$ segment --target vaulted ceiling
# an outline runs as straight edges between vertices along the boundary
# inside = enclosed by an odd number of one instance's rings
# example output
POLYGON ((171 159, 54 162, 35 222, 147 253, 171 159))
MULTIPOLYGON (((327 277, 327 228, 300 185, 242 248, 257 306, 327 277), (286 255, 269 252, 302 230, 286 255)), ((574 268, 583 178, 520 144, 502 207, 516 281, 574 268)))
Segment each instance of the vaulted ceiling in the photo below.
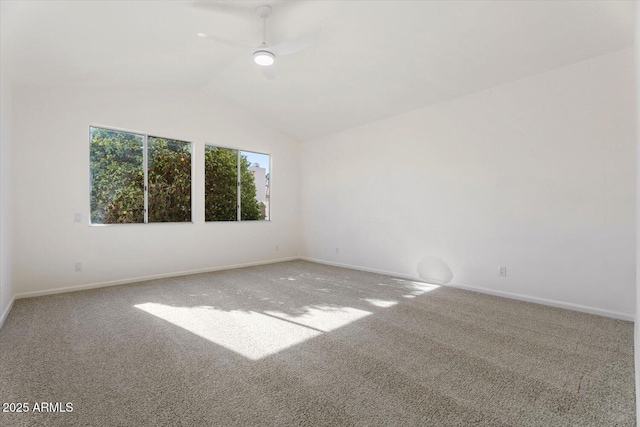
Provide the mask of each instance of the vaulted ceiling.
POLYGON ((200 2, 188 1, 1 1, 1 25, 2 61, 8 61, 14 83, 26 85, 83 86, 174 89, 206 95, 244 110, 275 129, 302 141, 346 129, 632 46, 634 21, 633 1, 270 1, 200 2), (249 53, 196 36, 200 31, 244 44, 259 45, 262 36, 261 21, 254 12, 260 4, 271 4, 273 11, 267 22, 267 42, 271 44, 317 31, 317 41, 301 52, 277 59, 275 80, 265 79, 249 53))

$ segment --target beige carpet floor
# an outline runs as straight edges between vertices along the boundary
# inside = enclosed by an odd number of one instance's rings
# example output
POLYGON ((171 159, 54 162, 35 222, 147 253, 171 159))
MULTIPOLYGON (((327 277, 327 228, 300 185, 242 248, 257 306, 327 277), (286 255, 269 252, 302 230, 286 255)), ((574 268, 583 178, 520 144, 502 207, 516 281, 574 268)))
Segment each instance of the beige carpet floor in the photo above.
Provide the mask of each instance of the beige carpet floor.
POLYGON ((159 280, 16 301, 0 333, 0 401, 35 403, 73 403, 73 412, 0 413, 0 425, 121 426, 163 425, 206 426, 298 425, 311 426, 635 426, 633 350, 633 323, 444 287, 434 287, 402 279, 299 261, 284 263, 159 280))

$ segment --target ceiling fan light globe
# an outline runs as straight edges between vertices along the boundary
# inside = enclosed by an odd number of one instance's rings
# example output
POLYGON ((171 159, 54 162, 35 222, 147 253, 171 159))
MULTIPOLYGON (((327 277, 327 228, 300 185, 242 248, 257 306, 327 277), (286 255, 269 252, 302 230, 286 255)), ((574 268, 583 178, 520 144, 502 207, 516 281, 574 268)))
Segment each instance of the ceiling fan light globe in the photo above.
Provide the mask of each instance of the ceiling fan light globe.
POLYGON ((260 51, 256 51, 253 56, 254 57, 254 61, 259 65, 264 66, 269 66, 273 64, 275 60, 275 55, 268 51, 264 51, 262 50, 260 51))

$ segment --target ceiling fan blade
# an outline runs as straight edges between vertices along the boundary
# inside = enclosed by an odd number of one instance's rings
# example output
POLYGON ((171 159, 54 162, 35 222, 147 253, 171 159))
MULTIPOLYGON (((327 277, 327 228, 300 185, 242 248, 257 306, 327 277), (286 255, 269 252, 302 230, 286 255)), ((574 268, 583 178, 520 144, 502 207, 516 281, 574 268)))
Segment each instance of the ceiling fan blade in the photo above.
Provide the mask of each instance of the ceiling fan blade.
POLYGON ((264 77, 269 80, 274 80, 275 78, 275 70, 273 66, 274 65, 270 66, 263 66, 261 67, 261 71, 264 77))
POLYGON ((287 40, 272 46, 271 45, 268 49, 277 56, 275 57, 287 55, 298 52, 303 49, 315 42, 319 35, 319 32, 314 32, 300 36, 293 39, 287 40))
POLYGON ((236 48, 247 49, 255 49, 255 47, 253 46, 244 45, 239 43, 222 38, 204 33, 198 33, 198 36, 202 37, 215 42, 236 48))

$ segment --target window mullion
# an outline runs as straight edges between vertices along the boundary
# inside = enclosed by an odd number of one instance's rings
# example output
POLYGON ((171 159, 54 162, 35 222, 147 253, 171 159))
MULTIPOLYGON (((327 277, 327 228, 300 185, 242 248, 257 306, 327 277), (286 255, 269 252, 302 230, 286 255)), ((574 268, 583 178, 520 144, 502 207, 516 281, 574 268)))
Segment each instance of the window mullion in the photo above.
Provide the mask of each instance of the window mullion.
POLYGON ((237 207, 237 221, 241 221, 241 154, 240 150, 237 150, 237 207))
POLYGON ((143 164, 144 186, 144 223, 148 223, 148 163, 148 137, 145 133, 144 137, 143 150, 143 164))

